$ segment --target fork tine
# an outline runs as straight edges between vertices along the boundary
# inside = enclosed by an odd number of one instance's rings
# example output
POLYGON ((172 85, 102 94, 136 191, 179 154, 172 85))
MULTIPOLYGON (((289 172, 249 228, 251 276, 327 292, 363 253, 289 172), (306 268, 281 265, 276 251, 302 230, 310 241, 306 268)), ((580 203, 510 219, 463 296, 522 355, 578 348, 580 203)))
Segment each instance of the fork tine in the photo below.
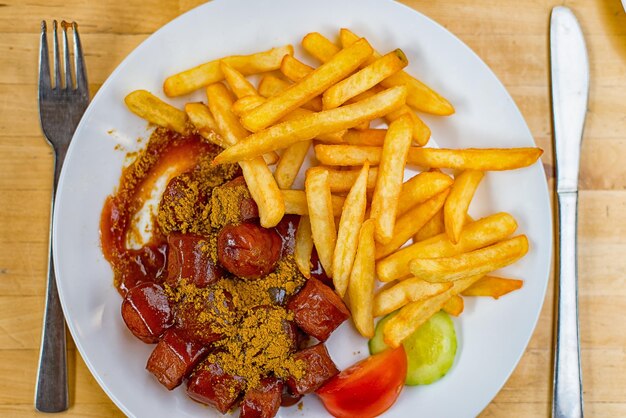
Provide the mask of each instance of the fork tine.
POLYGON ((50 69, 49 62, 49 55, 47 37, 47 26, 45 21, 41 21, 40 49, 39 70, 39 89, 40 93, 51 89, 50 69))
POLYGON ((57 22, 55 19, 53 22, 53 37, 54 59, 54 71, 55 89, 61 89, 61 73, 59 54, 59 49, 57 31, 57 22))
POLYGON ((67 30, 70 24, 64 20, 60 23, 63 31, 63 55, 65 75, 65 89, 73 89, 72 76, 72 71, 70 63, 70 53, 69 49, 68 44, 67 30))
POLYGON ((86 71, 80 38, 78 31, 78 26, 76 22, 72 22, 73 33, 74 53, 75 66, 76 86, 77 89, 82 89, 88 94, 88 83, 86 71))

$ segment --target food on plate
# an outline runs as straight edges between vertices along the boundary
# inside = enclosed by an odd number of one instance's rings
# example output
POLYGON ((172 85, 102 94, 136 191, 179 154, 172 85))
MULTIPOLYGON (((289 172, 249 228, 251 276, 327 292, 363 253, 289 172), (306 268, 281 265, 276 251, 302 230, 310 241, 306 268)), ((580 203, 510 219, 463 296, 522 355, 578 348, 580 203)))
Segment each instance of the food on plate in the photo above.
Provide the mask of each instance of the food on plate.
POLYGON ((164 93, 170 97, 183 95, 198 89, 223 80, 224 76, 220 67, 220 62, 225 62, 238 71, 245 75, 267 72, 278 69, 284 56, 293 54, 293 48, 290 44, 286 46, 275 48, 262 52, 249 55, 230 56, 211 61, 169 77, 165 81, 163 87, 164 93))
MULTIPOLYGON (((386 79, 381 82, 384 87, 388 87, 400 85, 406 86, 408 90, 407 100, 407 104, 416 109, 423 112, 446 116, 454 113, 454 107, 443 97, 420 81, 415 78, 403 70, 386 79)), ((355 42, 360 38, 348 29, 342 28, 340 31, 340 39, 341 43, 344 48, 355 42)), ((381 56, 375 50, 369 62, 381 56)))
MULTIPOLYGON (((423 385, 430 384, 438 380, 446 374, 453 364, 457 348, 456 334, 454 324, 448 315, 440 311, 434 315, 401 343, 407 357, 407 366, 406 385, 423 385)), ((375 354, 385 351, 389 348, 383 340, 383 329, 385 325, 396 313, 391 313, 381 320, 377 325, 375 336, 369 342, 370 353, 375 354)))
POLYGON ((378 174, 371 205, 371 218, 374 219, 376 241, 382 244, 390 242, 392 238, 396 219, 398 202, 400 195, 407 155, 411 140, 411 125, 408 117, 403 117, 391 123, 385 138, 378 174))
POLYGON ((316 392, 327 410, 334 416, 340 418, 349 418, 353 417, 372 418, 381 414, 391 407, 401 393, 407 373, 407 358, 403 348, 399 347, 395 349, 390 349, 371 356, 346 369, 341 372, 320 388, 316 392))
POLYGON ((337 236, 337 232, 333 212, 333 207, 328 179, 328 175, 324 170, 317 168, 312 168, 306 172, 305 190, 307 205, 313 240, 323 267, 329 276, 332 277, 333 271, 332 266, 337 236))
POLYGON ((472 199, 477 188, 484 175, 481 171, 467 170, 455 177, 455 181, 450 190, 450 194, 444 205, 444 222, 445 230, 451 242, 457 243, 466 218, 467 212, 472 199))
POLYGON ((452 256, 433 259, 423 258, 415 258, 409 264, 411 273, 417 277, 430 282, 453 281, 464 277, 488 273, 513 263, 525 255, 528 250, 528 241, 525 235, 522 235, 479 249, 466 253, 452 256))
POLYGON ((523 285, 523 280, 511 279, 489 276, 485 276, 479 280, 461 293, 464 296, 489 296, 496 299, 513 291, 520 289, 523 285))
POLYGON ((355 260, 361 227, 363 223, 365 215, 367 203, 367 183, 369 166, 366 163, 361 170, 360 174, 347 196, 343 206, 338 228, 336 245, 332 264, 333 270, 333 281, 336 292, 343 297, 348 287, 348 280, 355 260))
POLYGON ((348 286, 348 299, 350 302, 352 317, 355 326, 361 335, 367 338, 373 337, 374 329, 373 302, 374 288, 376 284, 374 250, 375 252, 374 230, 375 226, 372 219, 368 219, 361 226, 358 239, 358 246, 350 276, 348 286))
POLYGON ((528 252, 529 242, 524 234, 512 237, 519 224, 509 213, 491 214, 475 221, 467 212, 485 172, 523 168, 536 162, 543 152, 538 148, 488 149, 449 149, 425 148, 432 133, 418 112, 441 116, 455 113, 451 103, 405 71, 410 59, 397 47, 378 55, 368 41, 342 28, 339 46, 316 31, 303 36, 302 47, 321 64, 311 67, 293 56, 291 44, 248 55, 235 55, 211 61, 165 79, 164 94, 177 97, 204 88, 206 101, 186 103, 182 111, 143 89, 128 93, 124 101, 131 111, 156 127, 145 147, 122 172, 118 188, 104 203, 100 226, 102 251, 113 271, 115 285, 122 296, 121 315, 130 333, 146 344, 155 344, 145 369, 169 391, 183 384, 189 397, 226 414, 239 406, 241 418, 274 417, 281 406, 294 405, 306 394, 317 393, 327 410, 336 417, 375 417, 391 407, 405 385, 430 384, 446 374, 456 357, 456 334, 449 315, 461 316, 467 296, 499 297, 522 287, 522 281, 487 275, 520 259, 528 252), (325 344, 333 345, 331 334, 350 319, 356 330, 369 341, 371 356, 340 372, 325 344), (405 166, 418 166, 422 171, 405 181, 405 166), (259 83, 246 76, 261 74, 259 83))

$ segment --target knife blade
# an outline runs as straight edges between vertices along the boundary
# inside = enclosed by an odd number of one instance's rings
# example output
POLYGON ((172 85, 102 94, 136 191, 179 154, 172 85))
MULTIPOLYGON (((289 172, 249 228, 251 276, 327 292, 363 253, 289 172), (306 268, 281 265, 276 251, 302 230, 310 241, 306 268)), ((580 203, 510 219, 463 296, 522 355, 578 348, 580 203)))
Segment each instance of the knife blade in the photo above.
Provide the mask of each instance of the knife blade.
POLYGON ((580 365, 580 347, 578 318, 577 271, 577 220, 578 184, 580 153, 589 91, 589 67, 585 43, 581 28, 573 12, 567 7, 559 6, 552 9, 550 28, 550 43, 553 121, 555 157, 556 163, 556 187, 558 211, 558 227, 557 294, 556 324, 552 416, 560 418, 583 417, 582 379, 580 365))

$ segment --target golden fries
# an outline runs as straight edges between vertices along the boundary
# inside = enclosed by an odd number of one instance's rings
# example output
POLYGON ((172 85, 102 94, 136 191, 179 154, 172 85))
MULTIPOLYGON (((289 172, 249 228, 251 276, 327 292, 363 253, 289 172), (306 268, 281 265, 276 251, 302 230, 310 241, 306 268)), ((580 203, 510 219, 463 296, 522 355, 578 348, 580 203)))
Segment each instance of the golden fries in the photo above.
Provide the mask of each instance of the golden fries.
POLYGON ((255 95, 250 95, 242 97, 236 101, 234 103, 231 109, 233 113, 239 117, 261 105, 261 104, 265 102, 265 98, 255 95))
POLYGON ((304 50, 323 63, 328 61, 341 50, 341 49, 318 32, 313 32, 306 35, 303 39, 301 43, 304 50))
POLYGON ((311 256, 313 247, 313 243, 310 220, 308 216, 301 216, 298 225, 295 238, 294 251, 294 258, 300 272, 307 278, 311 278, 311 256))
POLYGON ((164 83, 163 89, 166 95, 170 97, 179 96, 190 93, 198 89, 223 80, 224 76, 220 67, 220 62, 225 62, 233 68, 245 75, 260 73, 278 69, 284 55, 293 55, 293 48, 290 44, 279 48, 273 48, 267 51, 262 52, 249 55, 231 56, 212 61, 174 75, 167 78, 164 83))
MULTIPOLYGON (((344 170, 340 170, 330 167, 323 167, 329 173, 329 183, 332 192, 347 192, 352 188, 361 171, 360 169, 344 170)), ((378 169, 376 167, 368 169, 367 189, 374 189, 376 184, 376 180, 378 169)))
POLYGON ((280 70, 283 75, 293 82, 299 82, 316 69, 305 64, 292 56, 285 56, 281 64, 280 70))
MULTIPOLYGON (((258 91, 260 95, 266 98, 277 95, 290 87, 291 84, 287 81, 281 79, 271 74, 268 74, 262 78, 258 86, 258 91)), ((316 112, 322 110, 322 102, 321 97, 317 96, 301 106, 302 108, 316 112)))
MULTIPOLYGON (((309 214, 306 194, 304 190, 280 190, 285 206, 285 214, 291 214, 305 216, 309 214)), ((337 217, 341 216, 343 206, 346 198, 342 196, 331 195, 331 199, 333 210, 333 216, 337 217)))
MULTIPOLYGON (((495 171, 518 169, 531 165, 536 162, 543 152, 540 148, 481 149, 449 149, 419 148, 414 147, 409 150, 407 164, 431 168, 448 168, 462 170, 495 171)), ((379 165, 382 152, 381 147, 342 145, 326 145, 320 144, 315 147, 316 156, 322 164, 352 166, 361 165, 366 161, 373 165, 379 165)))
POLYGON ((532 165, 536 162, 543 152, 540 148, 521 148, 499 149, 467 149, 459 150, 424 148, 412 148, 409 152, 408 163, 419 166, 433 168, 448 168, 462 170, 499 171, 517 169, 532 165))
POLYGON ((407 65, 408 61, 405 55, 400 49, 397 49, 376 60, 356 73, 334 85, 324 92, 322 99, 324 109, 330 109, 338 107, 350 99, 367 90, 373 87, 386 78, 399 71, 407 65))
POLYGON ((415 277, 412 277, 402 281, 386 289, 382 289, 375 295, 373 313, 375 317, 386 315, 404 306, 409 303, 426 299, 442 293, 451 288, 453 284, 451 282, 437 283, 433 283, 427 282, 415 277))
POLYGON ((225 61, 220 61, 220 68, 225 77, 226 81, 237 98, 241 98, 247 96, 258 96, 257 92, 253 85, 238 71, 232 67, 225 61))
POLYGON ((415 243, 396 252, 381 260, 377 264, 377 272, 379 280, 387 282, 410 275, 409 262, 416 258, 430 258, 449 257, 486 247, 504 239, 512 234, 517 228, 517 223, 513 217, 506 213, 498 213, 466 225, 462 232, 458 244, 451 243, 445 233, 438 235, 427 240, 415 243))
MULTIPOLYGON (((402 85, 406 86, 409 92, 407 99, 407 104, 419 111, 439 115, 449 115, 454 113, 454 107, 443 97, 420 81, 403 71, 401 71, 382 81, 381 84, 386 87, 402 85)), ((340 30, 340 40, 343 47, 347 47, 357 41, 359 37, 345 28, 340 30)), ((368 63, 381 56, 375 51, 371 58, 366 62, 368 63)))
POLYGON ((191 122, 202 137, 223 148, 229 146, 224 141, 222 137, 217 133, 218 129, 217 124, 208 107, 201 103, 187 103, 185 106, 185 112, 191 122))
POLYGON ((439 210, 414 236, 413 239, 415 243, 428 239, 445 232, 444 219, 443 210, 439 210))
POLYGON ((305 187, 306 197, 313 239, 320 261, 328 277, 332 277, 332 264, 336 241, 336 231, 330 189, 328 183, 328 175, 323 169, 317 168, 310 168, 306 174, 305 187))
POLYGON ((413 177, 402 185, 397 212, 398 217, 405 213, 414 206, 423 202, 442 192, 448 188, 453 184, 453 180, 447 175, 440 172, 434 172, 423 172, 413 177))
POLYGON ((464 308, 464 302, 463 298, 457 295, 454 295, 449 299, 445 302, 442 308, 445 312, 453 316, 459 316, 463 312, 464 308))
POLYGON ((402 188, 402 183, 407 154, 411 141, 411 124, 408 117, 402 117, 395 121, 389 126, 384 145, 378 175, 371 206, 371 218, 374 219, 376 241, 384 244, 390 242, 393 236, 399 196, 402 188))
POLYGON ((384 325, 383 332, 383 339, 386 344, 394 348, 400 345, 405 338, 409 336, 423 324, 433 315, 443 308, 445 304, 451 297, 460 293, 483 276, 474 276, 457 280, 452 283, 452 287, 446 291, 433 297, 419 301, 410 303, 405 306, 384 325))
MULTIPOLYGON (((273 176, 262 157, 239 163, 252 197, 257 204, 259 211, 260 222, 262 226, 268 228, 277 225, 285 213, 285 206, 282 196, 273 176)), ((239 123, 236 117, 231 111, 233 100, 225 86, 221 82, 207 87, 207 95, 210 110, 214 117, 220 133, 226 144, 233 147, 238 142, 249 134, 239 123)))
POLYGON ((382 147, 384 143, 385 138, 387 131, 386 129, 364 129, 366 130, 351 129, 346 132, 343 136, 341 143, 350 145, 354 145, 377 146, 382 147))
POLYGON ((450 194, 444 206, 444 220, 445 230, 449 238, 453 243, 457 243, 466 218, 468 209, 477 187, 484 175, 481 171, 467 170, 456 176, 454 183, 451 188, 450 194))
POLYGON ((405 243, 429 221, 443 206, 449 191, 445 190, 424 203, 414 207, 398 218, 394 228, 394 234, 391 240, 386 244, 377 246, 376 251, 376 260, 382 258, 392 253, 399 248, 405 243))
POLYGON ((523 280, 511 279, 489 276, 485 276, 473 284, 461 293, 464 296, 489 296, 496 299, 511 292, 522 288, 523 284, 523 280))
POLYGON ((418 258, 412 260, 409 264, 411 273, 417 277, 430 282, 438 282, 451 281, 466 277, 486 274, 513 263, 526 254, 528 250, 528 240, 524 234, 487 247, 470 252, 453 256, 434 259, 418 258))
MULTIPOLYGON (((362 224, 358 237, 358 247, 349 279, 348 289, 348 293, 352 318, 356 328, 362 336, 369 338, 374 337, 373 297, 375 282, 374 259, 374 227, 373 220, 369 219, 362 224)), ((362 183, 366 182, 364 176, 362 183)))
POLYGON ((392 112, 385 116, 386 121, 389 123, 404 115, 408 115, 411 119, 413 127, 412 132, 413 144, 417 146, 423 146, 427 144, 431 134, 430 128, 406 105, 404 105, 397 110, 392 112))
POLYGON ((251 135, 244 141, 225 150, 215 158, 214 163, 218 164, 234 162, 253 158, 266 152, 287 147, 292 144, 300 141, 312 139, 323 134, 329 134, 353 127, 364 121, 376 118, 388 113, 402 104, 405 99, 406 90, 402 87, 397 87, 382 92, 370 98, 354 104, 312 114, 293 120, 280 123, 262 131, 251 135))
POLYGON ((311 141, 304 141, 293 144, 285 150, 279 160, 274 173, 274 176, 280 189, 287 189, 291 187, 297 176, 307 154, 311 144, 311 141))
MULTIPOLYGON (((364 219, 367 201, 367 184, 369 165, 365 163, 357 179, 346 198, 339 223, 337 238, 337 242, 334 253, 333 264, 333 282, 336 292, 343 298, 348 287, 348 281, 359 243, 359 232, 364 219)), ((372 275, 374 266, 372 264, 372 275)))
POLYGON ((241 122, 250 131, 257 132, 269 126, 291 111, 307 102, 350 74, 364 61, 372 54, 372 47, 364 40, 359 40, 350 47, 343 50, 326 63, 316 69, 299 82, 283 92, 270 98, 263 104, 242 117, 241 122))
POLYGON ((187 126, 187 117, 186 113, 166 103, 146 90, 136 90, 127 95, 124 100, 127 107, 135 114, 153 124, 170 129, 182 134, 188 133, 187 126))

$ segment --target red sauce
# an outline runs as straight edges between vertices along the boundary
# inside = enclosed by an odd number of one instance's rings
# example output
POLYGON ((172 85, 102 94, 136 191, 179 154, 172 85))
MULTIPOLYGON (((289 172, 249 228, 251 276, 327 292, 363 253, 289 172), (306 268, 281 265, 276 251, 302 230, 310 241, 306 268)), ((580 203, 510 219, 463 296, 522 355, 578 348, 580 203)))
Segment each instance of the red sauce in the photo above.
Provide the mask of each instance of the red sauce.
POLYGON ((162 282, 166 275, 167 245, 165 237, 161 234, 156 224, 150 241, 139 249, 128 249, 126 243, 128 233, 132 231, 132 218, 149 197, 156 181, 170 169, 172 177, 192 170, 197 164, 200 157, 214 150, 214 146, 205 143, 198 135, 182 136, 169 132, 156 140, 152 139, 147 148, 134 163, 123 171, 117 192, 107 198, 101 215, 100 226, 100 235, 103 254, 114 270, 116 287, 122 295, 137 284, 145 282, 162 282))

